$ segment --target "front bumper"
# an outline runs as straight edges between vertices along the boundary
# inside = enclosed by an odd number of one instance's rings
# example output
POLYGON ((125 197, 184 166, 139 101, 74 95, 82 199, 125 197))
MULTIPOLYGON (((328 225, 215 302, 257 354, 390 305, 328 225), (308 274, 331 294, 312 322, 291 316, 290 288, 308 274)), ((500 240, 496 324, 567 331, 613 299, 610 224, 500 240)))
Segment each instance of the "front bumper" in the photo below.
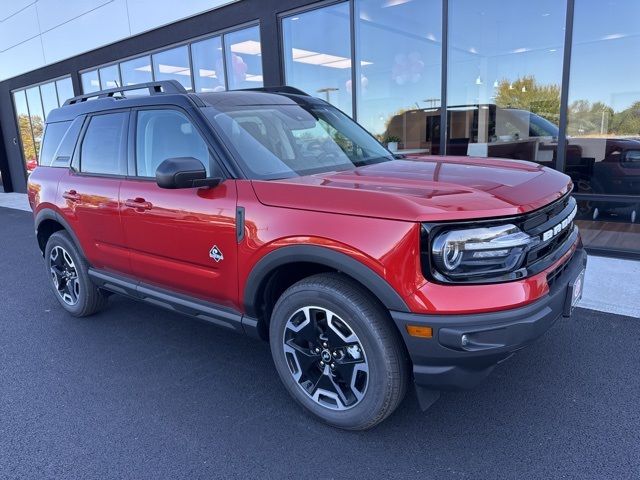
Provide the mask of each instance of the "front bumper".
POLYGON ((549 293, 542 298, 523 307, 490 313, 463 315, 425 315, 391 311, 391 315, 403 337, 413 364, 414 379, 418 386, 441 390, 468 388, 474 387, 490 374, 496 365, 510 356, 516 351, 528 345, 548 330, 560 316, 570 314, 570 285, 587 265, 587 253, 581 248, 576 250, 570 260, 558 269, 550 282, 549 293), (406 325, 428 326, 432 328, 433 337, 428 339, 409 336, 406 325), (467 340, 464 346, 461 338, 464 334, 467 340))

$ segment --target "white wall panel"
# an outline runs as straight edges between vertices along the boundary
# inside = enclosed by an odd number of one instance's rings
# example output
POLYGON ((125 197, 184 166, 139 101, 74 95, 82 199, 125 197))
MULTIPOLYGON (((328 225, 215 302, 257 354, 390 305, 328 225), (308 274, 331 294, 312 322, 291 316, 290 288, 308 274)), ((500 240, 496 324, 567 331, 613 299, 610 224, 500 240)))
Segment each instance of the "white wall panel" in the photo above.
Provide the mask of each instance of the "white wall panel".
POLYGON ((4 51, 36 36, 39 34, 36 6, 33 4, 23 9, 11 16, 1 21, 0 22, 0 52, 4 51))
POLYGON ((29 71, 40 67, 45 64, 41 44, 40 37, 37 36, 31 39, 5 51, 0 53, 0 80, 14 76, 21 72, 16 70, 15 66, 19 65, 23 71, 29 71))
POLYGON ((82 52, 91 50, 119 39, 129 37, 129 29, 126 12, 126 0, 114 0, 43 33, 42 38, 45 59, 47 63, 52 63, 72 56, 82 52))
POLYGON ((173 2, 154 0, 0 0, 0 81, 135 35, 239 0, 192 0, 173 2))
POLYGON ((37 0, 37 7, 41 32, 45 32, 73 19, 114 1, 115 0, 64 0, 64 8, 61 8, 61 4, 60 0, 37 0))
POLYGON ((162 8, 157 0, 127 0, 129 9, 129 16, 131 27, 131 34, 134 35, 174 21, 177 19, 184 18, 231 3, 236 0, 195 0, 172 2, 170 8, 162 8))

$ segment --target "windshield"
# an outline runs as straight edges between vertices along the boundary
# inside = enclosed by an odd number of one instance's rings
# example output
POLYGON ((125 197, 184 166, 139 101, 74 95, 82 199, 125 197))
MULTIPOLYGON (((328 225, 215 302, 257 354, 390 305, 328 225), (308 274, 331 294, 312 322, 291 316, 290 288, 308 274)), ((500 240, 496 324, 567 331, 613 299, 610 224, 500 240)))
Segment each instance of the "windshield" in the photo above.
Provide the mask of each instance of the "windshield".
POLYGON ((234 153, 247 177, 255 179, 268 179, 287 178, 325 172, 345 170, 393 159, 392 155, 361 127, 347 116, 331 106, 322 104, 308 105, 291 104, 283 105, 268 105, 205 107, 203 111, 234 153))
POLYGON ((532 136, 550 136, 556 138, 559 136, 559 131, 558 126, 554 124, 550 121, 536 114, 532 113, 530 115, 530 128, 532 136))

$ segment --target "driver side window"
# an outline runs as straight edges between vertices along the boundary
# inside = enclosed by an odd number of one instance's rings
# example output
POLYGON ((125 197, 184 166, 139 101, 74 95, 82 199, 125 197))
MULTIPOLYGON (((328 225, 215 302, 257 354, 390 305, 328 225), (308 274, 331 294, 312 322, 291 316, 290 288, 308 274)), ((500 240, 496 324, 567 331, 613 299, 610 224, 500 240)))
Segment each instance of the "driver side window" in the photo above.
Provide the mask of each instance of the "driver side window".
POLYGON ((165 159, 181 157, 192 157, 201 161, 207 171, 207 177, 211 176, 211 164, 208 146, 195 127, 185 115, 173 109, 159 110, 141 110, 137 112, 136 139, 136 172, 139 177, 154 177, 157 168, 165 159))

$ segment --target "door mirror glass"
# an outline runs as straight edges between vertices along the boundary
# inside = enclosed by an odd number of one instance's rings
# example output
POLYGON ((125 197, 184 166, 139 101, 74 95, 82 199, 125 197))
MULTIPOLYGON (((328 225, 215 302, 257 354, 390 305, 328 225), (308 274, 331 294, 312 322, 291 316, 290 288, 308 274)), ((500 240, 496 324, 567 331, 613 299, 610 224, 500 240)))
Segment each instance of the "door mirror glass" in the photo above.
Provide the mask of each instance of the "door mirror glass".
POLYGON ((191 188, 195 187, 214 186, 220 182, 220 179, 207 179, 207 174, 204 165, 198 159, 191 157, 180 157, 178 158, 172 158, 162 161, 156 170, 156 181, 159 187, 169 189, 191 188))

